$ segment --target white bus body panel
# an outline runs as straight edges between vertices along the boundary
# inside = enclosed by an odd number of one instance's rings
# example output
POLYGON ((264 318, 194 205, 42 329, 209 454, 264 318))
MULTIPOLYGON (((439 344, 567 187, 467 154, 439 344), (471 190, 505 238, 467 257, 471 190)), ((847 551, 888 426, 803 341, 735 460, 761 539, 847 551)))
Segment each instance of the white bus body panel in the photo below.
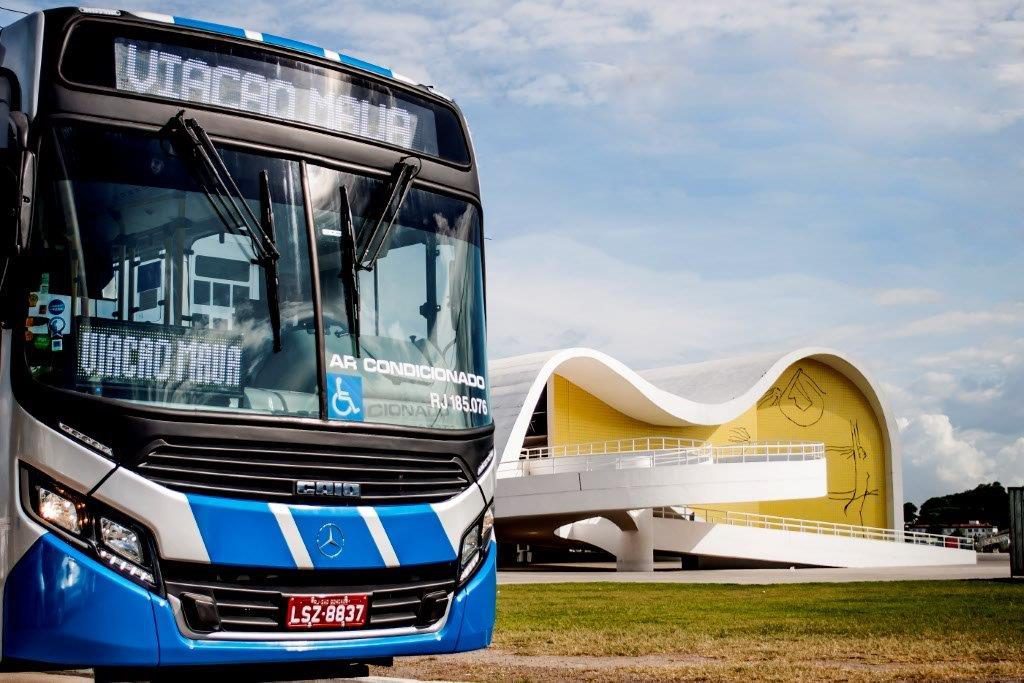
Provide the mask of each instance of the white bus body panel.
MULTIPOLYGON (((6 467, 0 467, 0 615, 3 609, 3 588, 10 570, 46 530, 23 512, 20 496, 19 462, 24 462, 54 477, 71 488, 85 494, 97 486, 115 467, 114 463, 48 427, 29 415, 13 400, 10 379, 12 330, 3 330, 0 339, 0 462, 6 463, 6 467)), ((0 624, 0 643, 2 643, 2 624, 0 624)))

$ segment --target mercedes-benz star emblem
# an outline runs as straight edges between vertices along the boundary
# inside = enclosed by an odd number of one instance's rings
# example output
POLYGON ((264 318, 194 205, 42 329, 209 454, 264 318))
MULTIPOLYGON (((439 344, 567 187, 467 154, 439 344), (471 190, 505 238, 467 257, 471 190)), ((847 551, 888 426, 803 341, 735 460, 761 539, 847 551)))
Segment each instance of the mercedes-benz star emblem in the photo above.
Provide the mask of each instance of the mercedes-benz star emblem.
POLYGON ((334 558, 342 553, 344 542, 344 537, 339 527, 333 523, 327 523, 322 526, 318 532, 316 539, 316 545, 321 554, 328 558, 334 558))

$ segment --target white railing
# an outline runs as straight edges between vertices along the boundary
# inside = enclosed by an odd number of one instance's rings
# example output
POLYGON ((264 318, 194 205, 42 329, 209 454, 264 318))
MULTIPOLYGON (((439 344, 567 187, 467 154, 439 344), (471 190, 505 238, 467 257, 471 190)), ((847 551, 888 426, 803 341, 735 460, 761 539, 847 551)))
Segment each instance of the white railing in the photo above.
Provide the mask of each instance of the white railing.
POLYGON ((808 442, 765 442, 716 446, 706 442, 668 437, 645 437, 645 438, 527 449, 522 450, 518 461, 499 464, 498 477, 503 478, 616 469, 630 469, 701 464, 712 464, 795 461, 824 459, 825 455, 825 444, 808 442))
POLYGON ((973 539, 924 533, 810 520, 692 507, 659 507, 654 510, 655 517, 720 524, 727 524, 766 529, 771 529, 847 537, 935 546, 950 548, 974 550, 973 539))
POLYGON ((825 458, 825 445, 820 442, 781 442, 754 442, 748 443, 713 446, 715 463, 738 463, 813 460, 825 458))
POLYGON ((654 436, 630 439, 624 439, 585 443, 522 449, 520 455, 520 460, 553 457, 569 457, 591 455, 603 455, 617 453, 629 453, 688 449, 704 447, 705 443, 697 440, 671 437, 654 436))

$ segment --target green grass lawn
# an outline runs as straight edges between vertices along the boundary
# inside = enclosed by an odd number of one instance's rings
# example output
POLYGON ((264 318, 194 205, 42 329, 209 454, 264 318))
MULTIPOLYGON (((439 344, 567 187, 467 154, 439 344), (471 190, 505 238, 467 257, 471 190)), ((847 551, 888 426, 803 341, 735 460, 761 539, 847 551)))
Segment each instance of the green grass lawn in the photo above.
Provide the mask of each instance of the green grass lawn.
POLYGON ((696 646, 707 641, 811 643, 857 641, 878 638, 894 638, 914 642, 962 638, 987 651, 1004 647, 1024 656, 1024 583, 976 581, 936 582, 922 581, 758 586, 659 584, 570 584, 501 586, 495 642, 504 648, 524 654, 632 655, 678 651, 680 646, 696 646))
POLYGON ((755 586, 671 584, 615 584, 603 583, 500 586, 493 651, 453 663, 442 658, 425 663, 428 675, 433 664, 443 667, 436 672, 455 679, 555 680, 564 679, 615 680, 651 678, 669 680, 826 679, 835 680, 1024 678, 1024 581, 923 581, 755 586))

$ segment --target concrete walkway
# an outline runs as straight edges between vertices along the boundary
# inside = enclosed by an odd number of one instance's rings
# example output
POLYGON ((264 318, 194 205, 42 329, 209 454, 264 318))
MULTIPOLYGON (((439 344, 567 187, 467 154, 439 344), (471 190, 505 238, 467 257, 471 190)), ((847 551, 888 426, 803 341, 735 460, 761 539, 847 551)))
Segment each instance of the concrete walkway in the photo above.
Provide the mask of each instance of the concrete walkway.
POLYGON ((682 570, 668 568, 679 564, 657 563, 666 569, 649 572, 616 572, 614 563, 596 563, 567 566, 548 565, 521 570, 499 571, 498 578, 499 585, 583 582, 728 583, 737 584, 776 584, 787 583, 934 580, 996 579, 1010 577, 1009 558, 1008 554, 979 554, 977 565, 906 567, 872 569, 852 568, 750 569, 682 570))

